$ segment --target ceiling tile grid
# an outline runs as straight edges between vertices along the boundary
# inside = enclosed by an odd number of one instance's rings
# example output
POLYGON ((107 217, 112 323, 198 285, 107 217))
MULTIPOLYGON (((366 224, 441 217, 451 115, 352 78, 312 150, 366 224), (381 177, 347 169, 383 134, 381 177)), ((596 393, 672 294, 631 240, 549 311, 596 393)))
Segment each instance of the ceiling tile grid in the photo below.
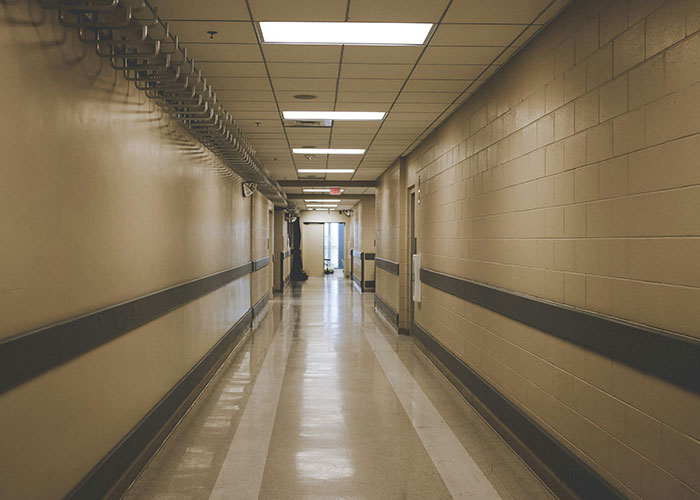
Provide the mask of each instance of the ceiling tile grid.
MULTIPOLYGON (((544 25, 563 9, 571 0, 404 0, 228 0, 210 0, 203 2, 151 0, 214 89, 220 102, 232 115, 267 167, 278 180, 314 179, 374 181, 402 154, 445 119, 544 25), (258 23, 266 21, 399 22, 434 23, 433 28, 424 46, 381 46, 266 44, 261 39, 258 23), (329 128, 285 126, 280 112, 289 111, 381 111, 387 113, 382 122, 333 122, 329 128), (320 148, 366 148, 366 154, 355 156, 296 155, 290 149, 305 146, 320 148), (299 168, 354 168, 354 174, 301 174, 299 168)), ((301 193, 301 188, 284 188, 289 193, 301 193)), ((359 188, 358 194, 366 193, 367 188, 359 188)))

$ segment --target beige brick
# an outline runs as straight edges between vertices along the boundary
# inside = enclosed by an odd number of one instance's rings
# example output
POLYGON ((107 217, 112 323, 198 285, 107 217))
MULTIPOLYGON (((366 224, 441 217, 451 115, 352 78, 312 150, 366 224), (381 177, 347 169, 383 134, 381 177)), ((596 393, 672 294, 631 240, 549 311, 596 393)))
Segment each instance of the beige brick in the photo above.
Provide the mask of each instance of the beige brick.
POLYGON ((589 91, 608 81, 612 78, 612 71, 613 67, 612 60, 612 43, 608 43, 590 56, 587 61, 587 88, 589 91))
POLYGON ((609 239, 602 239, 598 240, 598 260, 596 272, 598 274, 609 276, 627 276, 629 257, 629 252, 628 245, 631 239, 617 238, 613 238, 609 239))
POLYGON ((609 358, 589 350, 586 350, 584 360, 584 379, 591 384, 606 392, 610 393, 612 380, 612 360, 609 358))
POLYGON ((545 112, 550 113, 564 104, 564 83, 563 74, 556 79, 547 83, 545 89, 545 112))
POLYGON ((625 32, 613 40, 614 75, 616 76, 638 64, 644 60, 645 42, 644 22, 640 22, 630 28, 625 32))
POLYGON ((586 236, 587 207, 583 204, 566 206, 564 212, 564 237, 582 237, 586 236))
POLYGON ((575 245, 574 240, 554 240, 554 268, 563 271, 573 271, 574 267, 575 245))
MULTIPOLYGON (((623 442, 648 459, 658 463, 660 459, 661 451, 661 445, 662 425, 660 421, 628 405, 625 411, 625 420, 623 442)), ((641 391, 641 386, 636 389, 641 391)))
POLYGON ((569 102, 584 94, 586 90, 586 62, 583 61, 564 73, 564 102, 569 102))
POLYGON ((588 93, 577 99, 574 103, 574 131, 577 132, 598 124, 598 113, 599 109, 598 94, 597 90, 588 93))
POLYGON ((600 26, 599 41, 601 46, 606 44, 618 35, 626 30, 627 26, 628 9, 627 0, 616 0, 609 5, 600 12, 600 26))
POLYGON ((548 176, 541 179, 537 180, 536 185, 537 208, 549 207, 553 205, 554 191, 554 184, 552 176, 548 176))
POLYGON ((558 78, 574 66, 575 56, 575 42, 573 37, 567 37, 554 51, 555 78, 558 78))
POLYGON ((628 15, 629 25, 631 26, 650 14, 663 5, 664 0, 629 0, 629 8, 628 15))
MULTIPOLYGON (((632 407, 640 408, 644 407, 644 390, 645 374, 618 361, 613 360, 612 373, 611 389, 610 393, 617 398, 632 407)), ((628 421, 625 417, 625 423, 628 421)))
POLYGON ((586 164, 586 132, 581 132, 569 137, 564 140, 564 169, 567 170, 575 168, 586 164))
POLYGON ((567 205, 574 202, 574 171, 566 172, 553 176, 553 205, 567 205))
POLYGON ((660 282, 688 286, 700 287, 700 266, 689 266, 688 262, 694 262, 700 253, 700 239, 694 238, 669 238, 647 239, 634 238, 627 242, 629 263, 626 275, 631 279, 660 282))
POLYGON ((675 46, 666 51, 664 55, 665 73, 664 91, 667 93, 682 89, 700 81, 700 59, 698 55, 700 52, 700 33, 697 33, 675 46))
POLYGON ((686 0, 671 0, 661 8, 655 11, 646 18, 646 57, 648 58, 674 44, 685 36, 686 20, 686 0))
POLYGON ((683 487, 682 483, 663 470, 647 460, 643 460, 642 467, 642 488, 640 494, 645 500, 665 500, 669 499, 682 498, 683 494, 683 487))
POLYGON ((664 66, 663 53, 646 61, 642 64, 632 69, 629 73, 629 108, 632 110, 638 107, 661 97, 664 95, 664 66))
POLYGON ((578 30, 574 36, 575 42, 575 62, 578 63, 582 61, 598 49, 598 44, 599 34, 598 17, 596 16, 588 21, 582 28, 578 30))
POLYGON ((689 36, 700 30, 700 3, 692 0, 688 0, 686 5, 687 11, 686 34, 689 36))
POLYGON ((555 114, 551 113, 546 115, 541 118, 536 122, 537 132, 537 147, 542 147, 547 145, 554 141, 554 115, 555 114))
POLYGON ((642 457, 637 453, 624 444, 615 439, 611 439, 610 460, 610 472, 625 485, 633 491, 639 493, 642 487, 642 457))
POLYGON ((690 391, 658 378, 649 375, 644 378, 644 400, 638 407, 651 416, 697 440, 700 438, 700 420, 696 418, 700 411, 700 399, 690 391))
POLYGON ((647 105, 646 116, 646 144, 649 146, 700 132, 700 115, 697 111, 700 107, 700 84, 694 85, 674 93, 647 105))
POLYGON ((574 133, 574 103, 570 103, 556 110, 554 114, 554 139, 558 141, 567 137, 574 133))
POLYGON ((628 157, 624 156, 599 163, 599 199, 618 197, 628 194, 628 157))
POLYGON ((590 238, 584 239, 576 240, 575 245, 575 271, 582 274, 595 273, 597 269, 598 257, 598 240, 590 238))
POLYGON ((700 156, 700 136, 696 135, 666 143, 659 146, 645 149, 629 156, 629 187, 630 193, 639 193, 662 189, 673 188, 700 184, 700 168, 698 168, 698 160, 700 156))
POLYGON ((594 276, 587 276, 586 281, 586 308, 595 311, 607 314, 612 314, 612 279, 594 276))
POLYGON ((575 170, 575 178, 574 182, 575 186, 575 202, 579 202, 596 200, 598 196, 598 165, 593 165, 580 168, 575 170))
POLYGON ((587 130, 586 161, 590 163, 608 159, 612 156, 613 137, 612 130, 612 121, 610 120, 587 130))
POLYGON ((614 206, 612 201, 602 201, 604 202, 591 203, 584 205, 579 205, 584 207, 585 211, 586 229, 585 235, 589 237, 604 237, 615 236, 615 231, 614 206))
POLYGON ((628 86, 627 75, 625 74, 602 86, 599 91, 599 106, 600 104, 599 116, 601 121, 605 121, 609 119, 620 115, 628 111, 628 86))
POLYGON ((566 273, 564 275, 564 302, 569 305, 582 308, 585 308, 585 276, 580 274, 566 273))
POLYGON ((564 141, 559 141, 549 145, 545 149, 545 170, 547 175, 549 175, 563 171, 564 165, 564 141))
POLYGON ((558 302, 563 302, 564 298, 564 273, 553 271, 545 271, 545 297, 546 299, 558 302))
POLYGON ((617 156, 623 154, 643 148, 645 144, 645 108, 639 108, 638 110, 630 112, 618 117, 613 120, 613 154, 617 156))

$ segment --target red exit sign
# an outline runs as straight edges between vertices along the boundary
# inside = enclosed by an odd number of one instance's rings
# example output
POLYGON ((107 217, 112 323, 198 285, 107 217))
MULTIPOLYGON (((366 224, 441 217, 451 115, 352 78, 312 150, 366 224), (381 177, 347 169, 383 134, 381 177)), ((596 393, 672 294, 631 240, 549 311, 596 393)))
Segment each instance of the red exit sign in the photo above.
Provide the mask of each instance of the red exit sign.
POLYGON ((334 188, 330 188, 330 194, 333 195, 339 195, 340 193, 340 188, 336 187, 334 188))

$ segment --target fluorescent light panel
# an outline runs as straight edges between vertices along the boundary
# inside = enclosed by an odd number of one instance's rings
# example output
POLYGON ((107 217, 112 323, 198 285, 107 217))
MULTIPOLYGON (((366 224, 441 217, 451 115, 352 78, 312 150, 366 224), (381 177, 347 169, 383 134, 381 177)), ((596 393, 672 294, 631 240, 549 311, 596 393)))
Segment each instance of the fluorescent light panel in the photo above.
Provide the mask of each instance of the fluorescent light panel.
POLYGON ((293 153, 298 154, 308 154, 345 155, 361 155, 365 153, 365 149, 332 149, 310 148, 293 148, 293 153))
POLYGON ((338 206, 336 205, 309 205, 306 207, 311 208, 335 208, 338 206))
MULTIPOLYGON (((332 189, 328 188, 305 188, 304 187, 303 192, 310 193, 330 193, 332 189)), ((340 189, 341 194, 343 191, 344 193, 344 189, 340 189)))
POLYGON ((321 120, 370 121, 383 120, 385 112, 372 112, 350 111, 283 111, 283 118, 289 120, 321 120))
POLYGON ((300 173, 352 173, 356 170, 352 169, 298 169, 299 174, 300 173))
POLYGON ((306 198, 305 203, 339 203, 342 201, 339 199, 321 199, 315 200, 311 199, 307 199, 306 198))
POLYGON ((428 23, 372 23, 350 22, 259 22, 264 43, 318 44, 329 45, 423 45, 434 24, 428 23))

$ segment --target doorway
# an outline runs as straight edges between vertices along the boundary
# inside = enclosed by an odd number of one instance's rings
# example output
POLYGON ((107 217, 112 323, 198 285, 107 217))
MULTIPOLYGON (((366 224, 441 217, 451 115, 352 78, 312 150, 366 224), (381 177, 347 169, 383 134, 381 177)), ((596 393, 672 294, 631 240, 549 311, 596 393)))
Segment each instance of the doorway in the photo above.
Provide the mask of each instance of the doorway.
POLYGON ((323 263, 324 275, 332 274, 337 270, 344 271, 345 259, 345 223, 339 222, 332 222, 330 223, 324 223, 323 247, 323 263))
POLYGON ((408 327, 410 333, 414 320, 414 306, 415 306, 413 298, 414 294, 414 287, 415 279, 418 279, 417 273, 421 270, 414 269, 413 256, 417 251, 417 246, 415 228, 415 188, 409 189, 408 231, 409 243, 408 241, 410 274, 409 279, 410 287, 408 300, 409 318, 409 323, 408 327))

